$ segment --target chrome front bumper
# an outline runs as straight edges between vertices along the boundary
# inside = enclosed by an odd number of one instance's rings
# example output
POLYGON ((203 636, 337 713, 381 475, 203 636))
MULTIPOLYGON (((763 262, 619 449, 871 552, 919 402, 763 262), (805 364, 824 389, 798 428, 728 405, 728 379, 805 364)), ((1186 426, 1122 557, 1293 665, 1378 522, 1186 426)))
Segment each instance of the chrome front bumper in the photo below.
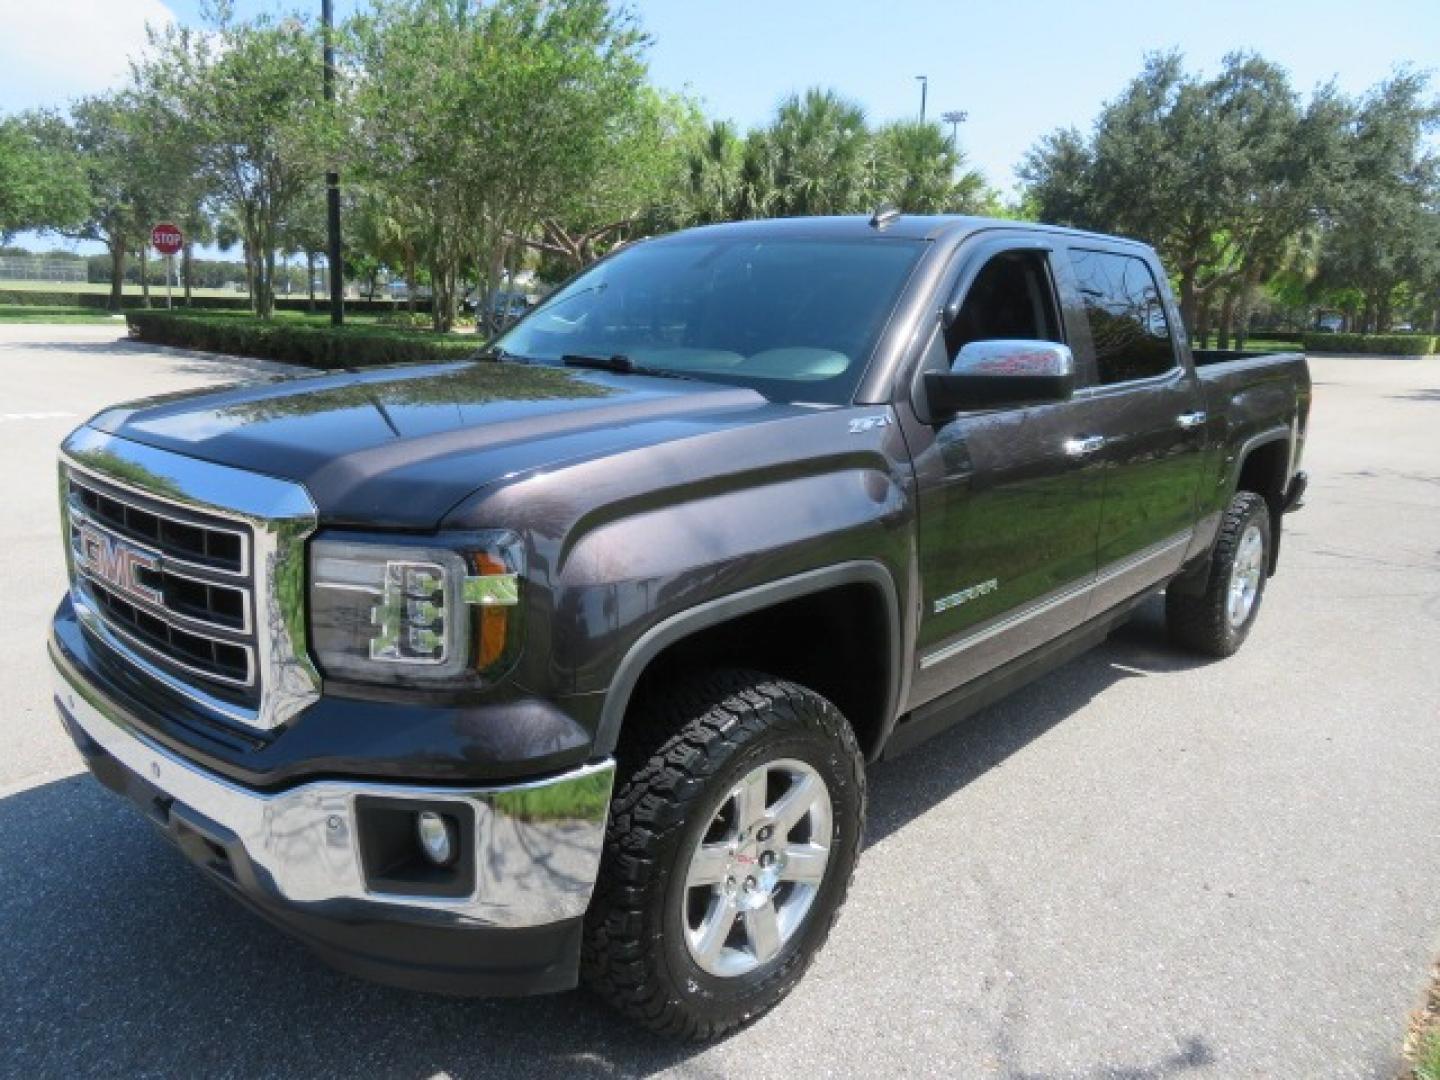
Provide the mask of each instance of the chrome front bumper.
POLYGON ((136 732, 122 713, 87 682, 56 664, 56 699, 77 727, 118 764, 172 800, 235 835, 266 889, 275 899, 297 906, 356 901, 372 916, 428 925, 512 928, 544 926, 584 915, 599 867, 614 770, 613 760, 589 764, 552 778, 502 787, 464 789, 346 781, 318 781, 273 794, 250 791, 201 769, 136 732), (464 898, 388 894, 368 889, 357 836, 356 799, 362 796, 468 804, 476 817, 475 890, 464 898))

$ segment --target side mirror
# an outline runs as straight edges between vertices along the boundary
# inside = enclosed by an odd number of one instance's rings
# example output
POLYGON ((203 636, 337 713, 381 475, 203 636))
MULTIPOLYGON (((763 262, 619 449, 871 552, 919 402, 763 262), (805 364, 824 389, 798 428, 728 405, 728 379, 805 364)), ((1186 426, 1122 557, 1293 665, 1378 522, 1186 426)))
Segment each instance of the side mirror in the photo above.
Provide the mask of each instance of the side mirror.
POLYGON ((933 417, 944 418, 965 410, 1063 401, 1069 399, 1074 390, 1074 360, 1070 349, 1064 344, 1034 340, 990 340, 972 342, 963 346, 949 372, 926 372, 923 377, 926 400, 933 417))

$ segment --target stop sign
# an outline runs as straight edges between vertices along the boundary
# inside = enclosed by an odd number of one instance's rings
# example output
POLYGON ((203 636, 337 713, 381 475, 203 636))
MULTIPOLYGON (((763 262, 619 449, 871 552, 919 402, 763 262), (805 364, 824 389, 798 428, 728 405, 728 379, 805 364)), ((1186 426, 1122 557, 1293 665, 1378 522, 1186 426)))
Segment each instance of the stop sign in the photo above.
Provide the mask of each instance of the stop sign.
POLYGON ((175 224, 168 222, 160 222, 153 227, 150 236, 151 244, 159 254, 170 256, 180 252, 183 246, 183 236, 181 231, 175 224))

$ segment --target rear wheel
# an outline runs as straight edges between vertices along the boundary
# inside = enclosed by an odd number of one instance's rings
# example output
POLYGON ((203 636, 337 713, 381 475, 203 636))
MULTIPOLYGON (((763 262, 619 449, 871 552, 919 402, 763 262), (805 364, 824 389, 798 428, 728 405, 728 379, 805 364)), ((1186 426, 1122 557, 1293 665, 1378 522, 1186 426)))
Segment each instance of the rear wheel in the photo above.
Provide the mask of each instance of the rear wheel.
POLYGON ((794 987, 823 943, 845 897, 861 839, 865 801, 863 762, 850 727, 830 702, 801 686, 755 673, 731 671, 692 680, 655 699, 633 721, 644 731, 669 732, 652 738, 653 751, 616 796, 597 890, 587 921, 584 973, 589 984, 629 1016, 654 1029, 691 1038, 712 1038, 766 1012, 794 987))
POLYGON ((1258 617, 1268 575, 1271 545, 1271 525, 1268 505, 1260 495, 1243 491, 1236 494, 1226 512, 1214 550, 1204 591, 1193 596, 1173 589, 1166 593, 1166 614, 1170 635, 1177 643, 1201 653, 1223 659, 1239 650, 1258 617))

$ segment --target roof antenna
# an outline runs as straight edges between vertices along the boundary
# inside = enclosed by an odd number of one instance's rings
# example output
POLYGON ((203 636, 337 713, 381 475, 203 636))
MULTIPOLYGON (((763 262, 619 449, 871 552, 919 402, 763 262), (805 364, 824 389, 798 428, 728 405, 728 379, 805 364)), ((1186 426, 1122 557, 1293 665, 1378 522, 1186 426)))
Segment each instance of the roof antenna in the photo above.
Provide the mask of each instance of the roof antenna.
POLYGON ((901 216, 901 211, 892 205, 886 204, 877 208, 869 219, 869 226, 881 231, 901 216))

